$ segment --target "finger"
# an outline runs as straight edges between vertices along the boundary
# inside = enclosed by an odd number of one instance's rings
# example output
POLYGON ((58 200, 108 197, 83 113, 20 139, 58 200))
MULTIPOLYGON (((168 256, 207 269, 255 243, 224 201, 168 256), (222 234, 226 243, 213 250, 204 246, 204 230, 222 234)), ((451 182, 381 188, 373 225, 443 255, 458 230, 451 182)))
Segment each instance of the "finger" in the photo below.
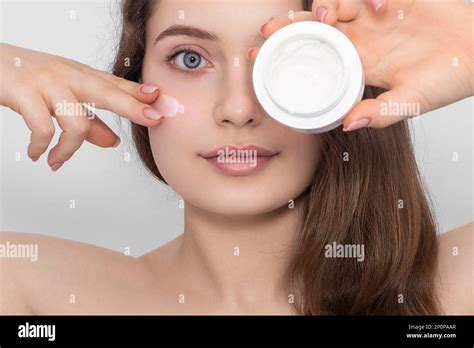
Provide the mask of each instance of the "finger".
POLYGON ((61 94, 55 95, 54 114, 60 128, 63 130, 58 140, 58 142, 49 152, 47 161, 53 171, 57 170, 64 162, 70 159, 83 143, 90 130, 90 124, 86 113, 82 105, 69 90, 62 90, 61 94))
POLYGON ((39 93, 30 92, 26 89, 24 89, 17 103, 17 112, 22 116, 26 123, 27 127, 31 130, 30 143, 28 146, 27 153, 30 158, 35 161, 46 151, 54 135, 55 130, 51 115, 43 98, 39 93))
POLYGON ((128 118, 133 122, 148 127, 155 126, 161 123, 161 119, 163 115, 149 105, 139 101, 129 94, 118 88, 111 83, 99 77, 89 74, 84 78, 75 80, 71 82, 72 90, 77 97, 81 102, 93 104, 93 107, 109 110, 118 115, 128 118))
POLYGON ((154 85, 150 84, 141 84, 127 80, 109 73, 93 69, 92 68, 93 73, 111 83, 122 90, 131 95, 138 100, 144 103, 149 104, 153 103, 158 97, 160 92, 158 87, 154 85))
POLYGON ((429 106, 423 101, 422 96, 418 95, 412 89, 404 87, 397 87, 397 88, 381 94, 375 99, 366 99, 357 104, 345 118, 343 122, 345 131, 350 131, 365 127, 376 128, 383 128, 399 122, 403 120, 421 115, 429 110, 429 106))
POLYGON ((250 61, 255 62, 256 57, 261 48, 259 47, 253 47, 248 50, 247 56, 250 61))
POLYGON ((386 6, 386 1, 388 0, 367 0, 370 4, 374 11, 380 13, 385 10, 386 6))
MULTIPOLYGON (((85 140, 97 146, 105 148, 112 147, 117 147, 120 143, 120 139, 100 118, 94 114, 88 117, 90 125, 90 130, 85 140)), ((87 111, 85 112, 91 113, 91 111, 87 111)))
POLYGON ((90 74, 95 76, 100 77, 116 86, 117 87, 131 95, 138 100, 144 103, 149 104, 153 103, 157 98, 159 94, 159 87, 149 84, 142 84, 131 81, 117 76, 107 72, 95 69, 85 64, 72 60, 67 60, 69 64, 74 66, 81 71, 86 74, 90 74))
POLYGON ((295 22, 308 21, 314 21, 312 13, 308 11, 298 11, 300 12, 295 12, 290 15, 282 15, 273 17, 268 21, 261 27, 261 31, 264 38, 266 39, 270 36, 276 31, 280 29, 285 26, 295 22))
MULTIPOLYGON (((313 21, 314 19, 312 16, 311 12, 305 11, 301 11, 290 14, 292 15, 286 15, 276 16, 269 19, 261 28, 261 32, 263 37, 267 39, 275 32, 285 26, 295 22, 308 21, 313 21)), ((255 61, 257 54, 261 47, 252 47, 247 51, 247 56, 250 61, 255 61)))
POLYGON ((337 23, 337 21, 349 21, 356 18, 362 6, 362 0, 345 0, 341 2, 338 0, 320 0, 314 2, 312 8, 312 12, 306 11, 301 11, 285 15, 276 16, 271 18, 261 27, 261 31, 264 38, 267 39, 275 32, 283 27, 292 23, 304 21, 313 21, 317 20, 326 24, 333 25, 337 23))
POLYGON ((358 15, 362 7, 364 0, 314 0, 312 7, 312 11, 315 19, 320 22, 331 25, 337 24, 337 21, 342 22, 346 22, 354 20, 358 15))
POLYGON ((312 12, 314 19, 322 23, 333 25, 338 21, 338 15, 337 11, 339 4, 339 0, 314 0, 312 6, 312 12))
MULTIPOLYGON (((290 14, 292 15, 282 15, 273 17, 268 20, 261 28, 261 32, 264 38, 267 39, 274 33, 278 30, 292 23, 304 21, 314 21, 316 18, 316 14, 308 11, 300 11, 290 14)), ((251 47, 248 51, 247 55, 250 61, 254 61, 259 50, 260 49, 256 47, 251 47)), ((325 0, 326 3, 330 5, 336 9, 338 0, 325 0)), ((352 8, 351 6, 347 6, 348 9, 352 8)), ((336 13, 335 9, 332 13, 336 13)), ((352 2, 353 0, 347 0, 352 2)))

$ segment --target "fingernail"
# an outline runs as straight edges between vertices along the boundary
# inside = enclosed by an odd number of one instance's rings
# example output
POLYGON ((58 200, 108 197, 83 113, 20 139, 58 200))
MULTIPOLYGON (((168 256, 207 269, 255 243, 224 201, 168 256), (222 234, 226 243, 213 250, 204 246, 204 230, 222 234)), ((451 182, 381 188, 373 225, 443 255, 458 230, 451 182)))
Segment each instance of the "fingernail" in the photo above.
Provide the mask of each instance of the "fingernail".
POLYGON ((383 4, 383 0, 371 0, 372 5, 374 8, 376 12, 381 8, 383 4))
POLYGON ((275 17, 272 17, 270 18, 262 25, 260 29, 261 33, 263 33, 264 29, 264 27, 275 17))
POLYGON ((143 85, 140 89, 141 92, 145 94, 152 94, 159 88, 153 85, 143 85))
POLYGON ((60 162, 56 163, 51 166, 51 170, 53 171, 57 171, 64 163, 65 162, 60 162))
POLYGON ((252 58, 250 56, 251 52, 256 48, 251 47, 253 48, 249 48, 247 52, 247 58, 250 59, 252 58))
POLYGON ((318 7, 316 11, 316 15, 318 20, 322 23, 324 23, 324 20, 327 13, 327 9, 324 7, 318 7))
POLYGON ((118 138, 112 147, 114 148, 118 147, 121 142, 120 138, 118 138))
POLYGON ((371 120, 368 118, 364 118, 360 119, 351 123, 350 124, 347 128, 343 128, 343 131, 351 131, 365 127, 369 124, 371 120))
POLYGON ((157 112, 157 111, 150 107, 145 107, 142 112, 145 117, 153 120, 157 120, 161 118, 163 115, 157 112))
POLYGON ((157 110, 165 117, 171 117, 176 116, 177 112, 178 114, 180 104, 179 103, 176 99, 170 96, 165 94, 161 94, 159 98, 152 104, 153 108, 157 110))
POLYGON ((35 157, 31 157, 31 159, 34 163, 35 162, 39 159, 39 156, 35 157))

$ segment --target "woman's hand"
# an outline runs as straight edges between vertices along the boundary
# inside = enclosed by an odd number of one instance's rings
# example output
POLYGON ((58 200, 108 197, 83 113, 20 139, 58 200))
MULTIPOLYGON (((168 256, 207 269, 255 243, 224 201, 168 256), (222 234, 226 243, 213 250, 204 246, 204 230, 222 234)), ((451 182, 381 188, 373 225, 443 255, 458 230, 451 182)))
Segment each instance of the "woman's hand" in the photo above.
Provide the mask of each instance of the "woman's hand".
POLYGON ((134 122, 146 126, 155 126, 161 122, 160 114, 150 106, 159 96, 158 88, 151 85, 142 85, 123 79, 72 60, 6 44, 0 44, 1 59, 0 64, 0 104, 10 108, 22 116, 31 132, 31 139, 28 148, 28 155, 34 162, 47 150, 55 131, 52 116, 56 118, 58 124, 62 131, 57 144, 49 152, 47 161, 53 170, 57 170, 63 163, 69 159, 85 140, 101 147, 113 147, 119 144, 120 140, 107 125, 94 114, 83 107, 83 103, 89 106, 109 110, 134 122))
MULTIPOLYGON (((262 34, 266 39, 277 30, 293 22, 317 20, 333 26, 344 33, 353 42, 359 53, 363 65, 366 84, 381 87, 389 90, 374 99, 364 100, 357 104, 344 119, 344 130, 352 130, 364 127, 382 128, 398 122, 403 119, 425 113, 473 95, 474 83, 472 58, 473 48, 472 33, 473 11, 474 7, 469 1, 457 0, 448 1, 396 0, 314 0, 311 12, 297 12, 292 16, 284 15, 270 19, 262 28, 262 34)), ((258 48, 254 48, 249 51, 249 58, 254 60, 258 52, 258 48)))

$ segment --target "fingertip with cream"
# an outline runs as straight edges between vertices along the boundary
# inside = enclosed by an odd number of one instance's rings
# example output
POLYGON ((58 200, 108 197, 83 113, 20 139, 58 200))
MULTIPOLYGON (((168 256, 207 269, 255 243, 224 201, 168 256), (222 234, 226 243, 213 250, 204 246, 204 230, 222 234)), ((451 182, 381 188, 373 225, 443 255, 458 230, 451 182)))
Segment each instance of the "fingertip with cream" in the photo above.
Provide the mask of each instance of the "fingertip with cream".
POLYGON ((165 94, 161 94, 157 100, 152 104, 153 108, 159 112, 159 113, 165 117, 173 117, 177 115, 179 111, 179 107, 180 105, 177 99, 173 98, 173 97, 165 94))

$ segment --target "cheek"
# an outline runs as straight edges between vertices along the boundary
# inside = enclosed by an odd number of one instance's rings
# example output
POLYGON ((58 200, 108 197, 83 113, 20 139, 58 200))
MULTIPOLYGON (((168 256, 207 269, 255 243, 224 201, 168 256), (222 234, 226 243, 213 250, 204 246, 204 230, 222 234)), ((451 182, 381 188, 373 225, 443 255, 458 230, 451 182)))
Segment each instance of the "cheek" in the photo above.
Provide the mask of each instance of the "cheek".
POLYGON ((205 139, 209 121, 208 116, 212 111, 209 106, 212 104, 212 100, 206 100, 206 95, 196 95, 195 89, 183 84, 180 89, 173 90, 169 85, 165 90, 163 87, 163 92, 179 101, 180 106, 180 110, 174 117, 164 117, 160 125, 148 129, 150 144, 154 157, 155 161, 160 172, 170 185, 174 187, 175 182, 188 175, 193 157, 197 155, 201 149, 199 147, 200 140, 205 139))
MULTIPOLYGON (((145 64, 143 72, 143 82, 154 84, 160 88, 161 93, 177 100, 179 104, 179 111, 174 117, 164 117, 160 125, 148 129, 151 149, 158 169, 170 186, 181 194, 187 190, 182 187, 189 184, 189 178, 196 170, 194 161, 198 159, 198 153, 202 151, 203 140, 211 138, 209 133, 210 125, 213 121, 213 108, 215 101, 213 96, 217 96, 215 81, 209 76, 188 76, 163 66, 158 66, 154 64, 145 64)), ((160 105, 160 97, 152 106, 158 110, 160 105)))
MULTIPOLYGON (((149 128, 150 141, 157 161, 164 161, 168 153, 180 154, 189 153, 197 150, 191 146, 190 142, 194 137, 198 137, 202 135, 204 122, 209 122, 207 115, 212 115, 213 93, 210 79, 188 76, 182 76, 182 73, 170 71, 169 69, 163 66, 158 68, 156 67, 144 69, 144 82, 154 84, 159 86, 161 95, 170 97, 176 100, 179 105, 177 114, 172 117, 164 117, 159 126, 149 128)), ((164 102, 167 97, 159 97, 151 106, 160 112, 164 102)))

